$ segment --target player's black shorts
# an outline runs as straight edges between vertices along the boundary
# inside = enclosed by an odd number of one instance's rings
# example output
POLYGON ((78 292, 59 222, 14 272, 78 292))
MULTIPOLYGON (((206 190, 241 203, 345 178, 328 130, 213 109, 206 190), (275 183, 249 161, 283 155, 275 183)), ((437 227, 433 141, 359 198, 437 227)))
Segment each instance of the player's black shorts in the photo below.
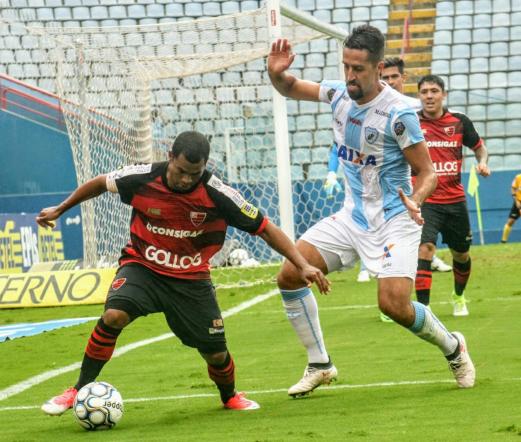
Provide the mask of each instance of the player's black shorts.
POLYGON ((449 248, 461 253, 465 253, 469 250, 472 240, 472 234, 466 202, 462 202, 447 204, 440 204, 424 203, 421 208, 421 212, 425 222, 422 229, 421 244, 428 243, 436 244, 438 233, 441 233, 443 243, 447 244, 449 248))
POLYGON ((509 218, 516 220, 520 217, 520 210, 516 205, 514 201, 509 216, 509 218))
POLYGON ((174 278, 158 274, 139 264, 128 264, 119 268, 109 291, 105 305, 105 309, 116 309, 125 311, 133 319, 153 313, 163 312, 170 328, 173 332, 185 345, 196 348, 203 353, 211 353, 222 352, 226 350, 226 342, 223 321, 216 297, 215 290, 210 280, 190 280, 174 278))

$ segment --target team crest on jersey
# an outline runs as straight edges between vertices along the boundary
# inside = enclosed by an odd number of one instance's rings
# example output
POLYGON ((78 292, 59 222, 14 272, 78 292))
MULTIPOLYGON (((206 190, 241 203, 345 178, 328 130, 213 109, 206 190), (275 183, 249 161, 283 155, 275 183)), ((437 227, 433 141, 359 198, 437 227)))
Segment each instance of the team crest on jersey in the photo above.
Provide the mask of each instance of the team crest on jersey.
POLYGON ((365 138, 368 143, 373 144, 375 143, 378 138, 378 132, 376 128, 370 127, 365 127, 365 138))
POLYGON ((205 220, 207 216, 207 213, 203 212, 199 212, 191 211, 190 214, 190 219, 193 225, 197 227, 198 226, 202 224, 205 220))
POLYGON ((114 280, 111 287, 112 287, 113 290, 117 290, 122 286, 123 286, 126 281, 126 278, 119 278, 115 280, 114 280))
POLYGON ((455 126, 450 126, 448 127, 444 127, 444 130, 447 136, 452 137, 455 133, 455 126))
POLYGON ((397 121, 399 122, 394 123, 393 128, 394 131, 397 136, 401 136, 405 131, 405 126, 402 121, 397 121))

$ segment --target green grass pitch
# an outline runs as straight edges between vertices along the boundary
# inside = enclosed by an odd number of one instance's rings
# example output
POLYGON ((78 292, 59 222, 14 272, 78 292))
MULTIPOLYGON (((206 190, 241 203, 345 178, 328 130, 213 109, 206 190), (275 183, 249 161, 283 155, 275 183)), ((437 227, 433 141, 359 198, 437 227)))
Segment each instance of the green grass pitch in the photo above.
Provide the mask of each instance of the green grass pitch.
MULTIPOLYGON (((110 361, 99 378, 115 385, 126 399, 123 420, 110 432, 87 433, 74 422, 70 411, 60 417, 47 417, 38 409, 42 402, 75 382, 77 370, 54 377, 0 401, 0 441, 21 441, 220 441, 490 441, 521 440, 521 411, 519 399, 521 390, 521 323, 520 244, 472 247, 473 269, 467 292, 470 317, 454 319, 449 301, 452 288, 452 273, 434 273, 431 307, 449 329, 464 332, 477 372, 477 383, 474 389, 461 390, 456 387, 445 361, 438 349, 418 339, 397 325, 380 322, 376 303, 376 282, 358 284, 355 270, 331 275, 333 290, 329 296, 317 296, 327 348, 339 370, 339 380, 329 388, 318 389, 309 397, 295 400, 286 395, 287 388, 299 379, 306 364, 306 356, 286 318, 278 294, 225 319, 229 347, 236 361, 237 386, 262 405, 259 411, 235 412, 222 409, 215 389, 207 376, 205 364, 196 351, 182 346, 175 337, 138 348, 110 361)), ((32 377, 80 361, 94 321, 0 344, 0 397, 10 387, 32 377)), ((103 306, 83 306, 0 311, 0 324, 100 315, 103 306)), ((136 320, 123 332, 118 342, 119 347, 166 333, 168 329, 161 314, 136 320)), ((248 288, 219 290, 218 296, 223 311, 275 288, 273 283, 248 288)), ((441 251, 440 255, 448 261, 447 251, 441 251)))

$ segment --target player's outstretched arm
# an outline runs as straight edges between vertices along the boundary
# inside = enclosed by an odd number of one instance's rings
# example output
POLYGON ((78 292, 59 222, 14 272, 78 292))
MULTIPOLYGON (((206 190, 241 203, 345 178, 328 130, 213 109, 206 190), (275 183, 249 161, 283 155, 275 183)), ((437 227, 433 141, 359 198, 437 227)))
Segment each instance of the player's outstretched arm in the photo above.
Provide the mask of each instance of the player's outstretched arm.
POLYGON ((420 207, 424 200, 435 190, 437 183, 437 179, 432 162, 427 149, 425 142, 421 141, 408 147, 403 150, 406 159, 416 174, 416 180, 412 195, 406 196, 402 189, 398 190, 400 198, 407 209, 411 217, 417 224, 424 225, 424 220, 421 215, 420 207))
POLYGON ((268 222, 265 228, 260 235, 266 242, 271 247, 289 260, 298 270, 302 281, 309 287, 312 283, 316 283, 321 293, 326 294, 330 291, 330 282, 324 275, 320 269, 310 265, 307 261, 297 249, 293 243, 281 229, 271 222, 268 222))
POLYGON ((291 50, 291 45, 287 39, 277 39, 272 45, 267 61, 268 74, 272 83, 275 88, 281 95, 295 99, 313 101, 319 101, 319 96, 320 84, 313 82, 299 79, 287 72, 287 70, 291 65, 295 57, 291 50))
POLYGON ((54 226, 53 221, 60 217, 64 212, 82 202, 98 196, 107 191, 106 182, 106 175, 100 175, 92 179, 81 185, 59 205, 42 209, 38 216, 36 217, 36 221, 40 226, 53 228, 54 226))

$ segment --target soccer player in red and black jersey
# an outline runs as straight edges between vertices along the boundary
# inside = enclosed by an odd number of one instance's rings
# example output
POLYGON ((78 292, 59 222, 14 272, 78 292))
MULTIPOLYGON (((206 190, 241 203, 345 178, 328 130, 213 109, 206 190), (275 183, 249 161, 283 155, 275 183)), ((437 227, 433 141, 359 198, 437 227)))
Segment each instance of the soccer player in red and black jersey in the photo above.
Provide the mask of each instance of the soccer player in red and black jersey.
POLYGON ((447 93, 442 79, 434 75, 427 75, 420 79, 418 87, 422 108, 418 113, 423 132, 438 180, 436 189, 424 202, 421 211, 425 221, 420 242, 418 268, 415 284, 418 301, 428 306, 432 281, 431 261, 436 249, 437 234, 441 233, 443 242, 447 244, 453 257, 454 290, 453 294, 454 316, 468 316, 464 292, 471 270, 471 259, 469 253, 472 235, 464 191, 461 181, 461 172, 463 156, 463 146, 472 149, 478 162, 476 169, 477 173, 485 177, 490 175, 487 150, 472 122, 466 115, 444 108, 443 103, 447 93))
POLYGON ((315 282, 323 293, 329 292, 329 283, 320 270, 309 264, 286 235, 238 192, 205 169, 211 147, 206 138, 198 132, 182 132, 175 140, 167 162, 129 166, 105 175, 101 175, 80 186, 59 206, 43 209, 36 219, 40 226, 53 227, 53 221, 73 206, 108 191, 119 194, 121 201, 132 206, 129 243, 123 248, 119 262, 120 266, 109 291, 104 310, 88 341, 77 383, 62 394, 52 398, 41 407, 48 415, 60 415, 71 407, 78 390, 83 386, 95 380, 105 363, 111 358, 118 337, 123 328, 138 317, 159 312, 163 312, 170 328, 183 344, 197 349, 208 365, 209 376, 218 388, 225 409, 247 410, 259 408, 258 404, 235 390, 234 362, 227 348, 222 317, 210 277, 209 260, 222 247, 228 225, 261 237, 274 249, 283 255, 297 267, 303 283, 310 285, 315 282))

